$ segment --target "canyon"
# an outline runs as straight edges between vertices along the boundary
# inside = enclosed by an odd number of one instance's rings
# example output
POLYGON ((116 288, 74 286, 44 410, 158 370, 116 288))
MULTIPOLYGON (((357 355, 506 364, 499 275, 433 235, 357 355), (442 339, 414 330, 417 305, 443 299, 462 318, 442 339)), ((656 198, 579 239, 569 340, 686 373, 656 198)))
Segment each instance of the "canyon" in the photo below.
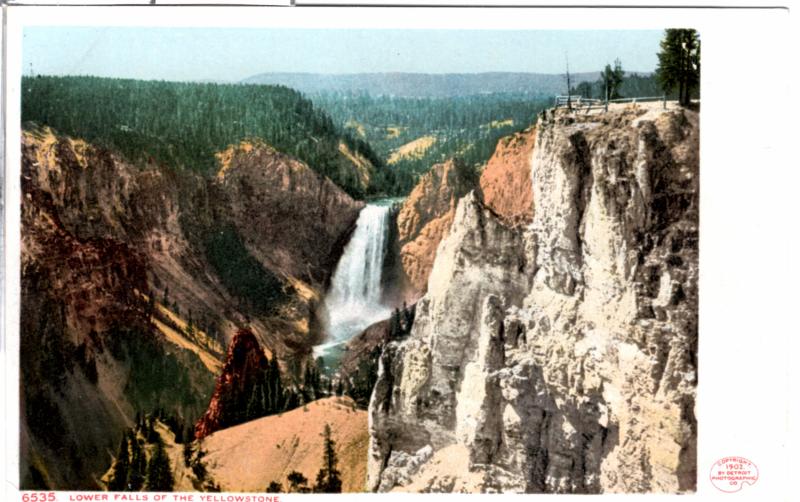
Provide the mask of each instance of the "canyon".
MULTIPOLYGON (((334 427, 346 491, 575 493, 688 492, 695 490, 698 272, 699 118, 693 110, 630 106, 596 114, 542 113, 534 126, 502 139, 481 171, 454 158, 432 166, 404 200, 358 201, 301 161, 253 138, 217 152, 218 171, 211 178, 152 164, 133 165, 111 151, 39 126, 23 131, 22 349, 23 373, 21 479, 24 487, 101 488, 119 438, 140 411, 160 410, 193 424, 192 444, 206 449, 209 473, 227 490, 261 490, 296 469, 312 480, 321 458, 320 429, 327 423, 334 427), (256 387, 272 373, 295 399, 320 354, 328 365, 329 390, 269 416, 242 418, 256 387), (354 399, 332 395, 333 379, 351 384, 364 364, 376 366, 373 392, 354 399)), ((171 456, 180 461, 178 442, 161 426, 171 456)), ((184 489, 196 489, 185 468, 173 467, 184 489)))

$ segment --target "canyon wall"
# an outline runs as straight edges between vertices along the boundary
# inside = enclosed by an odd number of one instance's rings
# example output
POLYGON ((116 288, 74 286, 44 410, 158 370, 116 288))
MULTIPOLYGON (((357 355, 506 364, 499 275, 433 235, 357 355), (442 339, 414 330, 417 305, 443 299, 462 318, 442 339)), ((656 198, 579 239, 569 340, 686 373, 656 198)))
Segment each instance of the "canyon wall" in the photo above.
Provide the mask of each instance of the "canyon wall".
POLYGON ((396 278, 402 291, 400 296, 411 304, 416 301, 427 291, 427 283, 440 242, 448 233, 454 217, 457 201, 471 190, 478 189, 485 204, 500 217, 505 224, 515 227, 529 224, 532 218, 531 164, 536 137, 536 129, 532 127, 523 131, 501 139, 498 143, 495 151, 477 179, 473 170, 455 158, 434 166, 420 180, 403 204, 397 216, 397 252, 400 271, 396 278))
POLYGON ((426 292, 427 280, 430 273, 439 243, 449 231, 455 212, 457 201, 477 185, 470 168, 456 159, 450 159, 443 163, 434 165, 420 180, 404 202, 397 216, 397 226, 398 230, 397 245, 400 269, 399 286, 403 291, 402 295, 408 303, 413 303, 426 292))
POLYGON ((505 224, 513 227, 526 225, 530 223, 533 216, 532 207, 531 163, 533 159, 533 152, 536 141, 536 130, 534 126, 521 132, 500 139, 494 153, 487 163, 481 174, 479 185, 483 196, 484 203, 502 218, 505 224))
POLYGON ((158 407, 191 423, 205 411, 224 358, 224 348, 239 328, 249 327, 261 345, 282 362, 306 360, 320 335, 315 313, 341 249, 353 228, 361 205, 307 166, 260 143, 236 145, 219 155, 223 175, 209 180, 192 173, 152 164, 134 166, 110 151, 74 138, 60 136, 48 128, 29 128, 22 133, 21 335, 21 486, 26 489, 97 488, 125 428, 131 425, 136 412, 151 412, 158 407), (313 236, 315 247, 297 240, 313 236))
POLYGON ((309 284, 326 284, 350 235, 348 230, 353 226, 364 203, 355 201, 329 179, 312 170, 309 166, 261 142, 251 140, 232 147, 218 155, 221 165, 216 180, 225 195, 225 206, 219 210, 234 223, 243 236, 249 249, 265 266, 286 276, 297 278, 309 284))
POLYGON ((697 373, 698 186, 698 114, 682 109, 667 111, 633 108, 586 116, 548 113, 538 124, 531 168, 533 215, 530 225, 513 228, 472 193, 459 200, 450 231, 441 244, 409 338, 388 344, 381 357, 378 378, 370 405, 370 450, 367 488, 378 491, 577 493, 628 492, 687 492, 695 489, 697 427, 694 413, 697 373))

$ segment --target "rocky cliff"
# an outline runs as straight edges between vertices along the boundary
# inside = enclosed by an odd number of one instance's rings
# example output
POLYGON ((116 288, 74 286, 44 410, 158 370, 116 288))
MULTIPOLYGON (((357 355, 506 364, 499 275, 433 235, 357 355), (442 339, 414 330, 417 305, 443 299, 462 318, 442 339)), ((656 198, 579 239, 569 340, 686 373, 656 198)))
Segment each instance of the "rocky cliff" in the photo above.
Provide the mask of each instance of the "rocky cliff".
POLYGON ((388 341, 391 331, 391 324, 390 319, 386 319, 373 324, 363 331, 347 341, 338 369, 340 375, 346 378, 354 374, 358 369, 362 361, 369 359, 374 360, 374 353, 384 344, 388 341))
POLYGON ((269 269, 311 284, 325 284, 336 264, 363 203, 352 199, 329 179, 317 173, 303 163, 277 151, 262 142, 251 140, 232 147, 218 155, 221 165, 217 179, 226 197, 224 212, 243 236, 248 249, 269 269))
POLYGON ((473 194, 460 199, 450 232, 439 248, 424 297, 418 303, 412 332, 407 340, 388 344, 382 355, 378 379, 370 405, 370 454, 368 462, 368 489, 382 491, 583 493, 618 492, 692 492, 696 483, 696 424, 694 412, 697 369, 698 190, 698 114, 682 109, 670 111, 631 109, 588 116, 549 115, 539 122, 531 169, 533 218, 529 227, 512 229, 473 194))
POLYGON ((153 164, 131 165, 112 152, 76 139, 58 135, 48 128, 28 128, 22 136, 22 175, 21 478, 24 488, 95 488, 123 432, 137 411, 149 412, 159 405, 186 421, 195 421, 205 409, 224 359, 223 348, 240 327, 250 327, 259 342, 282 361, 307 359, 318 335, 315 308, 341 249, 353 227, 361 205, 305 165, 264 145, 231 149, 219 156, 224 175, 215 180, 153 164), (279 244, 264 236, 264 228, 284 238, 279 244), (317 246, 305 246, 296 236, 313 236, 317 246))
POLYGON ((21 178, 22 194, 20 359, 21 363, 21 445, 20 476, 22 488, 95 488, 125 427, 129 426, 137 410, 152 410, 162 402, 176 416, 199 414, 213 382, 209 369, 196 354, 201 351, 213 358, 213 344, 201 342, 200 334, 193 345, 166 325, 173 339, 155 329, 157 302, 149 293, 154 276, 154 249, 159 245, 150 230, 159 227, 165 235, 176 225, 174 196, 178 184, 167 181, 168 175, 149 169, 137 169, 107 151, 42 129, 23 132, 21 178), (195 348, 190 351, 181 341, 195 348))
POLYGON ((435 165, 423 176, 404 202, 397 216, 399 260, 401 270, 399 276, 404 298, 411 304, 426 292, 428 278, 439 243, 449 231, 455 212, 457 201, 476 186, 475 176, 470 168, 457 160, 451 159, 443 163, 435 165))
MULTIPOLYGON (((267 307, 267 315, 249 316, 250 326, 264 345, 283 359, 299 354, 308 354, 311 346, 319 341, 322 335, 318 315, 318 307, 343 249, 353 230, 364 202, 354 200, 327 178, 317 173, 305 164, 257 140, 247 140, 218 154, 220 169, 212 187, 221 195, 215 207, 216 232, 229 224, 241 238, 248 254, 254 257, 260 265, 284 284, 273 289, 290 290, 288 295, 275 293, 277 308, 267 307)), ((257 303, 271 293, 253 283, 252 297, 257 303)))
POLYGON ((532 221, 533 213, 531 174, 531 165, 536 138, 536 128, 530 128, 523 131, 501 139, 498 143, 494 153, 487 163, 481 175, 479 184, 485 204, 501 217, 506 224, 510 226, 527 225, 532 221))

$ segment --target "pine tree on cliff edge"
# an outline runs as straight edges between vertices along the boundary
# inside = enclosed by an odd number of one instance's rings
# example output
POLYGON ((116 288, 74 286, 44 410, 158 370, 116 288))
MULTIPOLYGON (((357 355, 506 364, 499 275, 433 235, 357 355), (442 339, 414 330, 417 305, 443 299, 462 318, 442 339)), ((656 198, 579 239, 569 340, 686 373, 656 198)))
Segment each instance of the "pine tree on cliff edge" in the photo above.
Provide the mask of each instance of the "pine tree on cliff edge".
POLYGON ((658 66, 656 72, 657 78, 666 94, 677 88, 679 101, 682 106, 690 105, 691 93, 700 85, 700 41, 698 33, 692 29, 667 29, 660 44, 661 50, 658 54, 658 66))

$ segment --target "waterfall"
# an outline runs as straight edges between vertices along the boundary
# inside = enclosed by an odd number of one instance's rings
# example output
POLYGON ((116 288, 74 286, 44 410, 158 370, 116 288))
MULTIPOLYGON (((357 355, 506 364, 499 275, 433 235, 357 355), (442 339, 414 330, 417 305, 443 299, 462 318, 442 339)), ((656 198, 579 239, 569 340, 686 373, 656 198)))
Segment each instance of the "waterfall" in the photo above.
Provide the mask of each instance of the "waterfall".
POLYGON ((335 270, 325 302, 329 317, 327 346, 335 345, 346 341, 372 324, 390 316, 392 310, 381 302, 382 291, 381 284, 383 264, 387 246, 390 203, 386 201, 367 205, 359 214, 356 228, 335 270))

